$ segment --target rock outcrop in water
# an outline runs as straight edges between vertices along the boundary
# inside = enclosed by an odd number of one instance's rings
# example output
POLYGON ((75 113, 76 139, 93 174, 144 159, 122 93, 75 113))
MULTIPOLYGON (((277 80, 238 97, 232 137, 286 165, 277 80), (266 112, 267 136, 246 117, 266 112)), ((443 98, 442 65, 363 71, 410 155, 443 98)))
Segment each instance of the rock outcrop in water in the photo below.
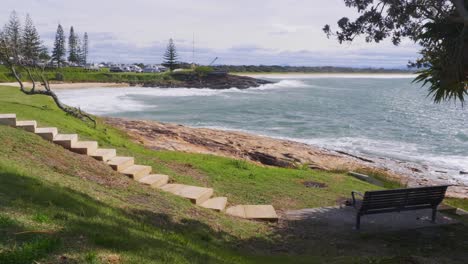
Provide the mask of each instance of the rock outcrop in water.
POLYGON ((143 87, 152 87, 171 88, 175 87, 198 88, 221 89, 228 89, 232 88, 245 89, 249 88, 258 87, 261 85, 272 83, 272 82, 266 80, 243 76, 232 75, 225 73, 213 74, 209 74, 205 76, 199 76, 195 74, 179 73, 172 73, 172 80, 157 80, 143 83, 143 87))

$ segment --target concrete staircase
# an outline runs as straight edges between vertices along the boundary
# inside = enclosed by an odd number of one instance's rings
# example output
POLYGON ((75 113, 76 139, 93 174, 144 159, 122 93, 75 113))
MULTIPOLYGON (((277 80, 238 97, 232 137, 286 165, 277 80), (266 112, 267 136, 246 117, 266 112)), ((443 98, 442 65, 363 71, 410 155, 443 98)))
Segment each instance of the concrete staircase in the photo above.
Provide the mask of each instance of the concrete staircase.
POLYGON ((17 121, 16 114, 0 114, 0 125, 6 125, 22 129, 38 135, 44 139, 50 141, 78 154, 87 155, 107 164, 114 170, 135 180, 142 184, 188 199, 193 203, 199 206, 228 214, 237 217, 249 219, 276 221, 278 217, 274 208, 270 205, 239 205, 231 207, 226 210, 227 202, 227 197, 212 197, 214 192, 212 188, 208 188, 181 184, 169 183, 169 176, 160 174, 152 174, 152 166, 136 165, 133 157, 127 157, 117 156, 116 149, 101 149, 96 141, 80 141, 77 134, 59 134, 58 129, 54 127, 49 127, 39 128, 36 121, 17 121))

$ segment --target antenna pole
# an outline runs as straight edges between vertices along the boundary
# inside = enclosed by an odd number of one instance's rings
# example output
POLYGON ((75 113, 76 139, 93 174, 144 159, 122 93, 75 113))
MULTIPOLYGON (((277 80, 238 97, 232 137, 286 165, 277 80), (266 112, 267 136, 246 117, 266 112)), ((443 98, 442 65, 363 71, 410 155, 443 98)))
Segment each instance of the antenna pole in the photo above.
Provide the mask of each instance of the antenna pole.
POLYGON ((192 67, 194 70, 195 66, 195 33, 193 33, 192 54, 192 67))

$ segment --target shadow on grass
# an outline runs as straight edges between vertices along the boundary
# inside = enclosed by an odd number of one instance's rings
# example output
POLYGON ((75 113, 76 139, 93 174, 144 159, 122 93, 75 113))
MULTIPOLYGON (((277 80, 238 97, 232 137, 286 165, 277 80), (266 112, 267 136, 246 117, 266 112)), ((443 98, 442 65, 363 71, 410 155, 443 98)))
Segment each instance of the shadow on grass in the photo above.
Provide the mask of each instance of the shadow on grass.
POLYGON ((277 228, 277 235, 288 241, 284 245, 284 251, 290 254, 321 256, 325 259, 341 256, 351 256, 342 263, 410 263, 414 264, 439 263, 465 263, 467 255, 468 243, 466 236, 468 229, 466 225, 445 219, 439 213, 438 220, 440 225, 429 223, 429 220, 418 220, 417 216, 431 215, 427 211, 405 212, 400 215, 396 213, 366 216, 359 232, 354 229, 355 219, 355 211, 351 208, 330 208, 298 210, 292 217, 284 218, 280 221, 281 228, 277 228))
MULTIPOLYGON (((0 211, 13 208, 24 213, 27 217, 39 214, 47 216, 41 218, 48 219, 53 223, 65 227, 50 238, 62 238, 64 246, 57 248, 57 244, 50 247, 38 245, 42 254, 30 255, 33 258, 55 250, 55 254, 62 254, 71 253, 71 248, 84 248, 79 243, 87 243, 89 248, 99 248, 118 253, 126 252, 133 261, 140 260, 144 262, 149 260, 174 263, 182 262, 199 263, 233 263, 225 260, 233 256, 226 248, 225 240, 235 241, 235 238, 226 233, 216 231, 204 223, 191 219, 185 219, 179 222, 173 221, 169 215, 142 210, 127 210, 111 207, 87 195, 62 187, 45 184, 35 179, 11 172, 0 172, 0 211)), ((18 244, 34 243, 34 236, 23 240, 13 233, 20 231, 26 231, 23 226, 4 220, 12 225, 7 226, 4 232, 5 244, 18 244)), ((8 263, 25 263, 11 259, 8 263)), ((39 237, 47 237, 46 234, 39 237)))
POLYGON ((326 223, 319 224, 308 221, 282 221, 270 237, 261 237, 246 239, 241 239, 222 231, 215 230, 206 224, 194 219, 185 219, 175 222, 170 215, 157 213, 148 210, 124 209, 113 207, 85 194, 37 180, 18 173, 0 170, 0 211, 14 209, 21 212, 32 220, 36 220, 64 227, 51 235, 16 236, 15 232, 28 231, 17 220, 4 218, 0 223, 1 243, 8 248, 9 244, 18 246, 11 250, 0 253, 1 263, 26 263, 46 255, 81 254, 97 248, 120 254, 134 263, 156 262, 183 263, 228 263, 253 262, 245 255, 292 256, 317 256, 320 260, 335 259, 339 256, 353 256, 359 260, 357 263, 380 263, 373 261, 384 256, 397 256, 393 260, 403 263, 423 263, 407 257, 412 255, 437 258, 441 264, 447 259, 454 263, 458 261, 462 262, 468 247, 465 236, 467 229, 464 225, 372 234, 360 233, 353 230, 348 231, 341 229, 334 232, 326 223))

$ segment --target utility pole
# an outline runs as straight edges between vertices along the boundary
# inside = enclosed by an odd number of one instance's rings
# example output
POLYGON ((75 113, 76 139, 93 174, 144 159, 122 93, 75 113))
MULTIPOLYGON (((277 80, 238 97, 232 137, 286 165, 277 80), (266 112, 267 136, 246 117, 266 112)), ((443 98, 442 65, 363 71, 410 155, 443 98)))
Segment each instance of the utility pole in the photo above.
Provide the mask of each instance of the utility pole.
POLYGON ((195 33, 193 33, 192 51, 192 69, 195 69, 195 33))

